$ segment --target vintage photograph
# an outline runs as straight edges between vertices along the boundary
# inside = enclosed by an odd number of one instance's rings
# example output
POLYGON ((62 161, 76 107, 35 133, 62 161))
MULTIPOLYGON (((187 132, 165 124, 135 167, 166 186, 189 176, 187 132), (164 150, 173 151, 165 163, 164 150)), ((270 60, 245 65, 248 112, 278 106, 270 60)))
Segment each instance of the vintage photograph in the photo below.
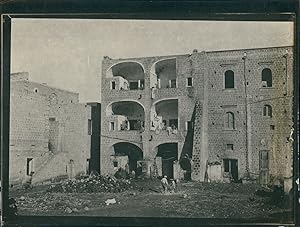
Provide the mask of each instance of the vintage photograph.
POLYGON ((13 18, 11 33, 11 60, 9 174, 11 213, 19 215, 66 216, 148 217, 229 218, 293 222, 293 163, 294 51, 294 22, 240 21, 80 19, 23 19, 13 18))

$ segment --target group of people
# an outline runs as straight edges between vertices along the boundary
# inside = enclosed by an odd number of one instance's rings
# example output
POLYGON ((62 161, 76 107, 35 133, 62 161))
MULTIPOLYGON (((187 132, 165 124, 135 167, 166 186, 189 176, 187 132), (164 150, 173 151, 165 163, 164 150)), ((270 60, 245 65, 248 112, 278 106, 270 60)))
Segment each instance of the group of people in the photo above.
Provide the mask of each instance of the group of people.
POLYGON ((167 176, 164 176, 161 180, 161 182, 164 194, 165 193, 169 192, 171 193, 175 193, 178 189, 178 185, 179 181, 177 180, 175 181, 174 179, 170 179, 170 184, 168 181, 167 176))

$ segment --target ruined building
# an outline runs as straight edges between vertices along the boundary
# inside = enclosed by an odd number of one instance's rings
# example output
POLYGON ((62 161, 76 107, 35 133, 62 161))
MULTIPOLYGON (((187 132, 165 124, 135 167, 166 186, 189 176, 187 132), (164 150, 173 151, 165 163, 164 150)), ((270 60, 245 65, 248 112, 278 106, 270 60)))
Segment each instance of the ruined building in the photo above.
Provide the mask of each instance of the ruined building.
POLYGON ((10 183, 19 183, 23 180, 25 176, 33 172, 33 183, 42 182, 46 180, 52 180, 58 177, 75 177, 75 175, 82 173, 89 173, 92 169, 99 172, 100 168, 100 104, 96 103, 79 104, 79 94, 55 88, 50 87, 45 84, 41 84, 30 81, 28 73, 16 73, 11 75, 10 110, 10 150, 9 155, 10 161, 9 165, 10 183))
POLYGON ((249 181, 256 180, 265 185, 277 179, 281 180, 292 179, 292 144, 290 136, 293 122, 292 114, 293 100, 293 47, 265 48, 223 51, 201 52, 194 50, 193 54, 125 59, 112 59, 106 56, 102 62, 101 113, 101 174, 112 174, 120 167, 148 176, 166 175, 171 178, 189 178, 201 181, 249 181))

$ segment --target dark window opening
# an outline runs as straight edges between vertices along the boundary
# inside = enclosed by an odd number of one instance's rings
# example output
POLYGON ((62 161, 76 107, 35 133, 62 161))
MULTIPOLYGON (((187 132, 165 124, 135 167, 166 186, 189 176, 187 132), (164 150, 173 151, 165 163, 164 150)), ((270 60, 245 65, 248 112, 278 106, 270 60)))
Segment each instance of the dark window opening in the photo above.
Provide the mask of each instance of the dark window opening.
POLYGON ((170 80, 169 83, 169 87, 172 88, 176 88, 176 79, 172 79, 174 80, 170 80))
POLYGON ((129 82, 129 86, 130 90, 136 90, 140 87, 137 85, 139 85, 138 81, 131 81, 133 82, 129 82))
POLYGON ((114 131, 115 129, 115 123, 114 122, 110 122, 110 131, 114 131))
POLYGON ((263 108, 263 116, 273 117, 272 116, 272 107, 269 105, 265 105, 263 108))
POLYGON ((225 89, 230 88, 234 88, 234 72, 231 70, 227 70, 225 73, 225 89))
POLYGON ((193 129, 193 122, 191 121, 187 121, 186 124, 186 130, 189 131, 193 129))
POLYGON ((232 159, 225 159, 223 160, 224 168, 224 173, 229 173, 229 175, 233 181, 234 182, 238 182, 238 160, 232 159))
POLYGON ((227 159, 222 160, 224 161, 224 172, 229 172, 229 160, 227 159))
POLYGON ((88 119, 88 135, 92 135, 92 120, 90 119, 88 119))
POLYGON ((33 174, 33 158, 27 158, 26 165, 26 174, 29 176, 32 172, 33 174))
POLYGON ((270 129, 273 130, 275 130, 275 125, 270 125, 270 129))
POLYGON ((262 70, 262 87, 272 87, 272 71, 268 68, 266 68, 262 70))
POLYGON ((116 89, 116 83, 117 82, 113 81, 111 83, 111 88, 112 90, 116 89))
POLYGON ((57 119, 53 117, 54 118, 49 118, 49 121, 55 121, 57 119))
POLYGON ((187 86, 191 87, 192 85, 193 87, 193 79, 194 78, 191 77, 187 78, 187 86))
POLYGON ((226 147, 227 150, 233 150, 233 144, 227 144, 226 147))
POLYGON ((178 128, 178 119, 170 119, 169 122, 169 126, 172 127, 178 128))
POLYGON ((140 130, 141 128, 141 122, 137 120, 129 120, 129 130, 140 130))
POLYGON ((114 161, 113 164, 114 167, 118 167, 118 162, 116 161, 114 161))
POLYGON ((232 112, 226 112, 225 117, 225 122, 224 122, 226 130, 227 129, 233 129, 235 128, 234 115, 232 112))

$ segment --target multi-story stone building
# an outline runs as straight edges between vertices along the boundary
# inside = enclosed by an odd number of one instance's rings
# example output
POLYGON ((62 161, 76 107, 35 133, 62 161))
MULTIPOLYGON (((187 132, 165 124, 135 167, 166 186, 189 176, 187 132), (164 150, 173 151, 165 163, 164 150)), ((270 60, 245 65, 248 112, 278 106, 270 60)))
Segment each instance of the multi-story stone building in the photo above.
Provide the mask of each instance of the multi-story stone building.
POLYGON ((292 177, 292 148, 290 135, 293 124, 293 47, 273 47, 267 48, 203 52, 194 50, 192 54, 168 56, 122 59, 112 59, 105 56, 102 65, 101 103, 102 109, 101 127, 102 131, 101 142, 101 174, 113 174, 120 166, 147 175, 167 175, 175 178, 184 177, 202 181, 248 180, 255 179, 264 184, 271 182, 275 179, 283 180, 292 177))
POLYGON ((96 103, 79 103, 79 94, 47 86, 46 84, 42 84, 30 81, 28 73, 13 73, 11 77, 10 107, 10 151, 9 155, 10 159, 9 165, 10 183, 16 183, 21 182, 26 176, 33 172, 33 183, 52 179, 57 177, 66 176, 73 177, 78 174, 91 172, 91 170, 100 171, 100 104, 96 103))

